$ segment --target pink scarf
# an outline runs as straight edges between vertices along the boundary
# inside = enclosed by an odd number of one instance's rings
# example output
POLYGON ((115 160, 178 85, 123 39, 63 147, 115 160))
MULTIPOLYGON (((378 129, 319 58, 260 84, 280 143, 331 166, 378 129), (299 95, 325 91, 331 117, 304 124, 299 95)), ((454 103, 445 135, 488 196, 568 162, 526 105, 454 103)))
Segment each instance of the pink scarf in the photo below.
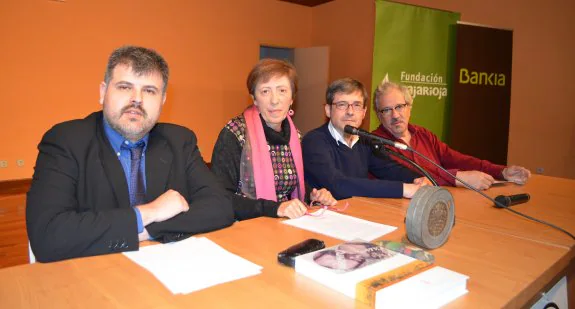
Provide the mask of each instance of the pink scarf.
MULTIPOLYGON (((257 107, 254 105, 246 109, 243 114, 245 119, 247 130, 247 138, 246 143, 250 144, 251 149, 249 161, 252 161, 253 177, 255 184, 257 198, 277 201, 272 163, 269 151, 269 148, 257 107)), ((289 115, 287 117, 290 127, 290 139, 289 144, 295 165, 298 178, 298 189, 293 191, 291 197, 294 198, 304 199, 305 192, 304 175, 302 152, 298 133, 289 115)))

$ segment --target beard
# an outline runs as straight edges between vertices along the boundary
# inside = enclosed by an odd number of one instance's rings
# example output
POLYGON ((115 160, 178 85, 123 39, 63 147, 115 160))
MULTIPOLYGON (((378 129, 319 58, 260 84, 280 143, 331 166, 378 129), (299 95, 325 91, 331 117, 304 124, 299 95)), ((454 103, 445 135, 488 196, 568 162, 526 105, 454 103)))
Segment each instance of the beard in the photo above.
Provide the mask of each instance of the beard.
POLYGON ((121 109, 119 113, 115 113, 104 108, 104 116, 110 127, 119 133, 128 140, 135 142, 142 138, 152 129, 158 119, 154 119, 150 118, 147 112, 139 105, 131 104, 121 109), (133 116, 127 113, 128 110, 135 110, 141 115, 137 116, 133 116))

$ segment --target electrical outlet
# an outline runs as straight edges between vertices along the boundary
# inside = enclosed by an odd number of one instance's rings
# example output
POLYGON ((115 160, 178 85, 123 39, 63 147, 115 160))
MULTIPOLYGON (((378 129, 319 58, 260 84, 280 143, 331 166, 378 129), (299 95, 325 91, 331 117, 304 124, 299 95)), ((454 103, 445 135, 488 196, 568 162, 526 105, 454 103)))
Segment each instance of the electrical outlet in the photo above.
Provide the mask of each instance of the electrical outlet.
POLYGON ((19 167, 23 167, 25 163, 23 159, 20 159, 16 161, 16 165, 19 167))
POLYGON ((8 161, 4 160, 0 160, 0 168, 7 168, 8 166, 8 161))
POLYGON ((539 174, 543 174, 544 172, 544 168, 542 167, 537 167, 536 169, 536 173, 539 174))

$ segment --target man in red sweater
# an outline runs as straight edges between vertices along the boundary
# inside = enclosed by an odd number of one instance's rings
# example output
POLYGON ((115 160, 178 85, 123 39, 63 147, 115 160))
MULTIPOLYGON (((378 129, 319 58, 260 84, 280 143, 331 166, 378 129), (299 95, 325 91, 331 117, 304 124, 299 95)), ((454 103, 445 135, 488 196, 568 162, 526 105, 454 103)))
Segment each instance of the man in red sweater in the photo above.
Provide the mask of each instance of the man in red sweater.
MULTIPOLYGON (((446 144, 442 142, 429 130, 409 123, 413 100, 407 88, 401 85, 383 80, 374 93, 374 108, 381 125, 372 133, 388 139, 406 144, 429 158, 446 169, 451 173, 477 189, 484 190, 488 188, 497 180, 505 180, 520 184, 524 184, 530 176, 530 171, 523 167, 517 166, 507 166, 497 165, 485 160, 481 160, 461 153, 452 149, 446 144)), ((440 185, 462 186, 461 183, 420 157, 409 151, 394 149, 419 164, 431 174, 440 185)), ((399 161, 404 165, 410 167, 407 163, 399 161)))

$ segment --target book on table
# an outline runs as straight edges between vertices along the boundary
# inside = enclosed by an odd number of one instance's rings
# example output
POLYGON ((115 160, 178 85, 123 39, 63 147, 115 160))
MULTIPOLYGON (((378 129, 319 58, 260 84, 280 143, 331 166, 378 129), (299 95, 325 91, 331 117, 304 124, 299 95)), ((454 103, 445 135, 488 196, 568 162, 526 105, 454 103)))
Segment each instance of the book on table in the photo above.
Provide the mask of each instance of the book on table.
POLYGON ((433 259, 418 259, 421 250, 405 250, 400 252, 409 252, 409 254, 403 254, 388 248, 392 246, 377 245, 372 243, 360 241, 352 241, 296 257, 295 271, 348 296, 359 300, 377 308, 437 308, 466 293, 466 285, 468 277, 453 271, 433 265, 433 259))

